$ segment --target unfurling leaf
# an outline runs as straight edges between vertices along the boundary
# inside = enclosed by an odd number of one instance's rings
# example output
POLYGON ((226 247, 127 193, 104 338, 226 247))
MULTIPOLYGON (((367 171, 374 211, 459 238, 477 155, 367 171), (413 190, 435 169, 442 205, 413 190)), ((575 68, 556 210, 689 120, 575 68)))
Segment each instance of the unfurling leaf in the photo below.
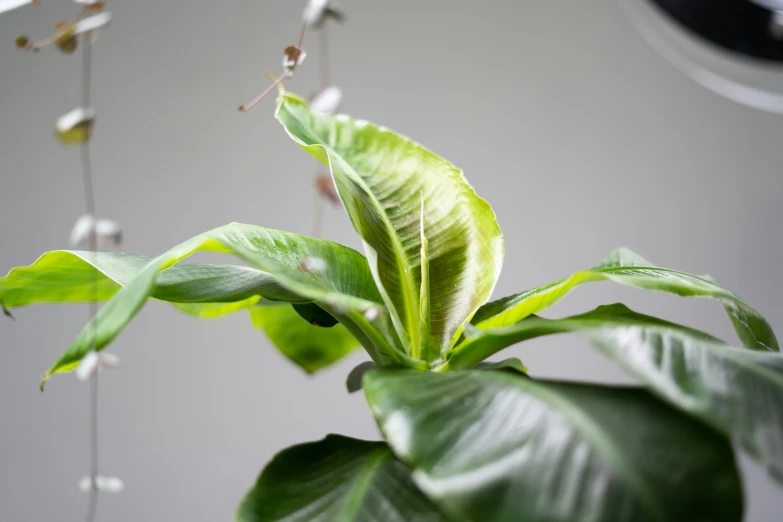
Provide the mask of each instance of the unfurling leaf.
POLYGON ((409 352, 422 346, 428 346, 426 357, 438 359, 457 341, 465 324, 489 297, 499 274, 503 255, 502 235, 489 205, 475 193, 457 168, 419 145, 384 128, 343 116, 326 115, 313 112, 300 97, 286 93, 281 96, 276 116, 296 142, 321 161, 330 165, 338 193, 355 229, 362 237, 372 272, 404 349, 409 352), (430 322, 428 341, 421 339, 422 232, 428 241, 430 322), (423 232, 420 223, 422 196, 426 218, 423 232))

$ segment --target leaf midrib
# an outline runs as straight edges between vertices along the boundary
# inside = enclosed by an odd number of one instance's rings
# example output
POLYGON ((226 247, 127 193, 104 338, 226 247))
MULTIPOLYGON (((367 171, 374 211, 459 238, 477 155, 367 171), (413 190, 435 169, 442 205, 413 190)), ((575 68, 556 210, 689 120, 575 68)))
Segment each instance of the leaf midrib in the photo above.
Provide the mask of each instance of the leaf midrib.
POLYGON ((367 492, 374 480, 378 470, 389 456, 389 450, 385 448, 379 448, 366 456, 361 466, 361 470, 353 481, 353 483, 346 495, 341 508, 338 513, 339 517, 335 519, 342 522, 354 521, 363 522, 356 517, 360 511, 367 492))
MULTIPOLYGON (((326 153, 330 170, 334 177, 334 169, 332 163, 332 156, 340 159, 355 175, 362 188, 369 197, 380 215, 383 223, 392 241, 392 246, 399 262, 398 267, 398 272, 403 285, 407 327, 410 340, 412 346, 417 346, 418 338, 418 326, 415 322, 419 314, 416 304, 418 296, 412 286, 413 281, 406 275, 412 271, 399 237, 390 221, 385 209, 380 203, 373 192, 369 188, 362 177, 348 162, 342 155, 338 153, 330 146, 319 142, 323 141, 314 137, 310 127, 283 104, 280 104, 278 110, 285 109, 291 118, 297 121, 309 135, 311 143, 305 143, 293 136, 293 140, 301 142, 308 147, 321 147, 326 153)), ((388 295, 386 290, 378 288, 388 295)))

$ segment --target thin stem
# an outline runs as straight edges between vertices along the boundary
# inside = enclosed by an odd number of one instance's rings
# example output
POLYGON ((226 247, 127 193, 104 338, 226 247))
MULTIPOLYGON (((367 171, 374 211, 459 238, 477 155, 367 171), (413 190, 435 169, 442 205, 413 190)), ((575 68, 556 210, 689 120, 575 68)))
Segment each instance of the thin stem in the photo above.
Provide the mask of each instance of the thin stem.
MULTIPOLYGON (((307 21, 303 19, 302 23, 299 40, 297 48, 302 49, 303 43, 306 32, 307 26, 307 21)), ((307 0, 305 8, 305 13, 309 12, 311 0, 307 0)))
MULTIPOLYGON (((99 471, 98 414, 98 377, 97 372, 90 377, 89 414, 90 474, 92 488, 90 492, 86 521, 93 522, 96 515, 99 492, 96 486, 96 481, 99 471)), ((86 213, 96 218, 96 211, 89 140, 89 136, 81 146, 81 159, 84 196, 86 213)), ((81 99, 82 107, 86 109, 90 106, 91 96, 91 76, 92 62, 91 43, 89 34, 85 34, 83 38, 81 99)), ((96 277, 93 287, 93 298, 89 305, 89 316, 91 321, 98 313, 98 278, 96 277)), ((89 244, 90 250, 94 252, 95 260, 97 266, 98 249, 96 232, 94 226, 90 233, 89 244)), ((96 348, 98 324, 95 320, 92 350, 96 348)))
POLYGON ((264 91, 260 94, 252 101, 246 106, 241 104, 239 107, 239 111, 246 112, 250 110, 266 96, 276 87, 288 76, 284 73, 275 81, 264 91))
POLYGON ((321 28, 320 35, 320 44, 319 48, 320 56, 320 61, 321 83, 322 89, 328 87, 330 84, 330 72, 329 51, 327 27, 326 24, 321 28))
POLYGON ((98 421, 98 377, 96 372, 90 379, 90 435, 91 455, 90 474, 92 487, 90 493, 86 522, 94 522, 96 514, 99 492, 97 488, 96 483, 99 471, 98 421))

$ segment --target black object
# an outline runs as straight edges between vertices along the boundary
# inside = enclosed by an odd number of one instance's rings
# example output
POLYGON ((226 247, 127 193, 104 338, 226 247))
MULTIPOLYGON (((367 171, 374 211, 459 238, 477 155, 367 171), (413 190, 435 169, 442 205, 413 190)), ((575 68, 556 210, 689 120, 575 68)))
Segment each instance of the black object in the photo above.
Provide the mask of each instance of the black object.
POLYGON ((317 305, 313 303, 306 303, 302 304, 292 304, 292 306, 297 313, 304 319, 312 325, 327 328, 335 326, 338 322, 334 317, 317 305))
MULTIPOLYGON (((705 40, 733 53, 760 60, 783 63, 783 14, 768 7, 763 0, 756 2, 752 0, 650 0, 683 27, 705 40)), ((767 2, 769 6, 775 2, 767 2)))

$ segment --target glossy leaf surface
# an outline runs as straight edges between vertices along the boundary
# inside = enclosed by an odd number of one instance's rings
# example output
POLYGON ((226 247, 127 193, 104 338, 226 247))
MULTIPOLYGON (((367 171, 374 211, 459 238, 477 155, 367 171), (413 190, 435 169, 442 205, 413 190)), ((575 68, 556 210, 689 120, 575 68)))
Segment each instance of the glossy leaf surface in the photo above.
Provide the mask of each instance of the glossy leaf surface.
POLYGON ((468 368, 485 357, 513 344, 540 336, 568 332, 585 332, 598 351, 612 360, 663 398, 684 411, 699 418, 738 442, 764 465, 777 480, 783 483, 783 354, 755 351, 733 347, 702 332, 634 312, 623 305, 609 305, 581 315, 555 320, 530 317, 512 326, 472 331, 475 336, 467 339, 448 364, 453 368, 468 368))
POLYGON ((431 361, 439 358, 457 339, 464 325, 489 297, 500 272, 503 250, 502 236, 491 207, 474 193, 459 169, 417 144, 387 129, 341 115, 336 116, 312 113, 303 100, 291 94, 282 94, 276 116, 296 142, 318 159, 330 165, 338 192, 354 227, 363 240, 371 269, 404 346, 414 358, 431 361), (421 284, 422 236, 428 240, 424 250, 429 261, 429 334, 424 338, 422 307, 421 284), (421 199, 424 205, 424 230, 421 230, 421 199))
POLYGON ((724 306, 743 345, 749 349, 765 351, 779 351, 778 343, 770 325, 758 312, 733 293, 707 278, 655 266, 628 249, 620 248, 611 253, 607 258, 590 268, 549 284, 486 304, 477 313, 471 322, 480 328, 486 328, 510 325, 547 308, 562 298, 575 287, 584 283, 607 280, 646 290, 659 291, 687 297, 704 297, 719 300, 724 306))
MULTIPOLYGON (((315 301, 334 314, 361 316, 368 309, 377 309, 381 301, 364 257, 351 249, 335 243, 251 225, 231 224, 200 235, 178 246, 151 261, 113 296, 85 328, 66 352, 44 376, 44 382, 51 374, 72 370, 86 353, 93 348, 100 350, 115 338, 154 293, 160 273, 198 251, 210 251, 234 254, 269 275, 275 283, 303 301, 315 301), (318 259, 319 270, 302 270, 303 261, 318 259)), ((362 343, 377 358, 376 346, 362 343)), ((361 341, 367 342, 366 338, 356 337, 361 341)), ((360 329, 351 332, 360 335, 360 329)))
POLYGON ((279 453, 263 471, 254 487, 247 494, 237 510, 236 522, 444 522, 448 521, 412 482, 408 468, 398 461, 384 443, 362 441, 331 434, 322 441, 294 446, 279 453))
MULTIPOLYGON (((153 260, 147 257, 127 254, 72 251, 54 251, 45 254, 32 265, 13 269, 5 278, 0 278, 0 302, 8 309, 40 303, 88 302, 96 298, 100 301, 109 299, 128 283, 153 260)), ((251 305, 246 300, 258 297, 289 302, 304 301, 301 297, 279 285, 272 276, 255 268, 236 266, 180 263, 159 274, 151 297, 177 304, 183 304, 183 311, 203 317, 212 317, 231 310, 222 306, 238 303, 243 307, 251 305), (212 303, 217 306, 201 306, 212 303)))
POLYGON ((686 520, 740 522, 743 504, 739 477, 730 442, 704 424, 672 408, 642 389, 535 381, 509 371, 472 371, 441 374, 426 372, 376 370, 365 375, 364 389, 380 427, 395 454, 412 468, 415 483, 447 513, 455 519, 488 522, 583 522, 591 521, 633 522, 686 520))

